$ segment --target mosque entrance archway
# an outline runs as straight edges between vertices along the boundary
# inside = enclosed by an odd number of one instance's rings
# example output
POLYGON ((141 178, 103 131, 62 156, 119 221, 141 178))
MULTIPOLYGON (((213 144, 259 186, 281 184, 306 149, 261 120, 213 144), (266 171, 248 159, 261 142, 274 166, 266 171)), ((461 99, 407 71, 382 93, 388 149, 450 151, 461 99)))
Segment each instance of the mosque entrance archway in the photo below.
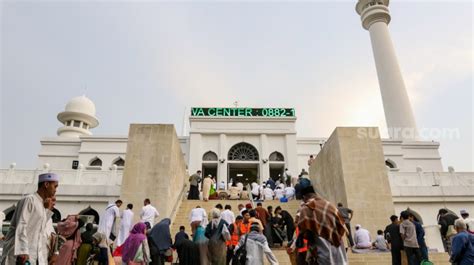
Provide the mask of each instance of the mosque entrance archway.
POLYGON ((228 182, 235 181, 236 183, 240 182, 244 184, 244 186, 253 182, 259 183, 259 164, 257 163, 229 163, 228 166, 228 182))
POLYGON ((284 172, 285 166, 284 162, 283 164, 279 163, 271 163, 269 166, 270 174, 270 178, 275 181, 279 180, 283 174, 284 172))
POLYGON ((218 164, 216 163, 203 163, 202 166, 202 176, 206 176, 210 175, 215 178, 216 182, 217 180, 218 168, 218 164))

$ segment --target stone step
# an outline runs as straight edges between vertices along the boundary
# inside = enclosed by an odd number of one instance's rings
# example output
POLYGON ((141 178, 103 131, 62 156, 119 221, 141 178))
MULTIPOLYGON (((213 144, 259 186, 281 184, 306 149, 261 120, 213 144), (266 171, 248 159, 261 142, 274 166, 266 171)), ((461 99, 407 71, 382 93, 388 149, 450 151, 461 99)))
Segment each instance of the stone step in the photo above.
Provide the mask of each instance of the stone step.
MULTIPOLYGON (((188 200, 184 199, 181 204, 172 222, 171 229, 172 234, 176 233, 181 225, 185 226, 188 232, 190 228, 188 219, 190 211, 198 205, 204 209, 209 212, 214 208, 216 204, 229 205, 231 206, 234 213, 236 216, 238 213, 238 205, 241 204, 245 205, 250 202, 247 200, 210 200, 206 202, 202 201, 194 200, 188 200)), ((262 202, 264 209, 268 206, 272 206, 274 210, 278 205, 284 210, 289 211, 294 217, 301 202, 297 200, 292 200, 287 203, 282 203, 276 200, 272 200, 270 201, 264 201, 262 202)))

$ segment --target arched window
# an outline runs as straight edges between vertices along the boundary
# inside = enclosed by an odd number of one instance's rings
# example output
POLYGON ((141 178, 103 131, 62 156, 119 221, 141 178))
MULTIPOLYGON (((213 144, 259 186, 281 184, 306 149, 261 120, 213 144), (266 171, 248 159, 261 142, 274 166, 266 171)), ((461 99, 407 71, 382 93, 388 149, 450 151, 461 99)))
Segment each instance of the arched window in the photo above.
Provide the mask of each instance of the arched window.
POLYGON ((90 165, 91 166, 98 166, 98 167, 102 166, 102 160, 97 157, 95 157, 95 158, 91 160, 90 165))
POLYGON ((124 167, 125 163, 125 160, 120 157, 116 159, 115 159, 113 163, 113 165, 115 165, 119 167, 124 167))
POLYGON ((203 156, 202 160, 205 161, 217 161, 218 159, 217 154, 211 151, 207 151, 209 152, 206 152, 203 156))
POLYGON ((388 159, 385 161, 385 165, 389 168, 392 169, 397 168, 396 165, 392 160, 388 159))
POLYGON ((242 142, 235 145, 229 150, 228 155, 228 160, 249 161, 255 161, 259 160, 259 155, 257 149, 253 146, 247 143, 242 142))
POLYGON ((276 151, 272 153, 271 153, 269 157, 269 161, 284 161, 284 156, 280 153, 276 151))
POLYGON ((98 212, 94 210, 94 209, 89 206, 78 213, 80 214, 78 215, 85 215, 94 216, 94 218, 93 223, 98 224, 100 219, 98 212))

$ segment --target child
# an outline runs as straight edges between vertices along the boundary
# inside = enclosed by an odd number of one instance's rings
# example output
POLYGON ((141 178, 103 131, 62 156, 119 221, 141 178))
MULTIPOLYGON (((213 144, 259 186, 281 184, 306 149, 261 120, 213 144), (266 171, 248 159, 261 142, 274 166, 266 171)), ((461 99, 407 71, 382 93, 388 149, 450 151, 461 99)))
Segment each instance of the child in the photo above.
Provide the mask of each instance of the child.
POLYGON ((382 251, 388 251, 389 248, 388 243, 385 239, 383 235, 383 231, 382 230, 378 230, 377 232, 377 236, 374 242, 373 243, 374 248, 382 251))

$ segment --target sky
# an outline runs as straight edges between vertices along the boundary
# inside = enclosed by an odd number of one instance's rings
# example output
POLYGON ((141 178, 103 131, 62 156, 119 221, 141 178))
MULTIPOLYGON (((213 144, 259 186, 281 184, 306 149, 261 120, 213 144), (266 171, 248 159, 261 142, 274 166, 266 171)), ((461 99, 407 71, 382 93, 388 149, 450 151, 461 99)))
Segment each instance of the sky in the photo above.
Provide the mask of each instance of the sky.
MULTIPOLYGON (((174 123, 179 135, 183 130, 183 117, 189 113, 191 107, 231 107, 236 100, 240 106, 257 107, 292 107, 296 109, 298 137, 328 137, 336 126, 379 126, 385 137, 386 126, 369 33, 363 29, 355 9, 355 1, 93 1, 24 1, 0 2, 0 167, 5 168, 14 161, 21 169, 36 168, 41 137, 54 137, 60 125, 56 117, 71 98, 85 94, 95 103, 100 124, 92 131, 94 135, 127 135, 130 123, 174 123)), ((389 27, 418 127, 457 132, 453 135, 430 135, 423 140, 439 141, 443 167, 453 166, 456 171, 474 171, 473 106, 473 5, 471 1, 390 1, 392 20, 389 27)))

